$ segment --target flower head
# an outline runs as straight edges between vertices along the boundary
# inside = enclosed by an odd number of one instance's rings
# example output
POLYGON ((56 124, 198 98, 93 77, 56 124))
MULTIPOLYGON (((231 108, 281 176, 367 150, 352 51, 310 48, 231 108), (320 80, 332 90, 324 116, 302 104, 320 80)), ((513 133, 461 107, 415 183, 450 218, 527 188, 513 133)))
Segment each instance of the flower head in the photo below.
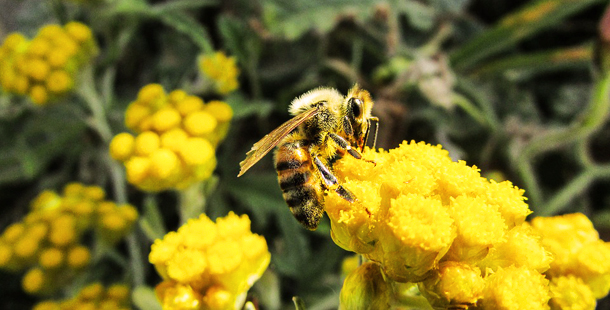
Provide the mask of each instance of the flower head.
POLYGON ((53 25, 47 25, 41 28, 36 36, 30 40, 17 33, 10 34, 0 47, 0 89, 10 93, 28 96, 36 105, 44 105, 65 94, 73 88, 79 70, 88 63, 97 53, 97 46, 90 28, 80 22, 69 22, 65 26, 53 25))
POLYGON ((138 134, 135 136, 128 133, 117 134, 110 144, 110 154, 114 159, 124 162, 128 181, 145 191, 158 191, 168 189, 184 189, 195 183, 208 179, 212 174, 216 166, 215 148, 226 135, 233 110, 225 103, 220 101, 213 101, 206 104, 198 97, 189 95, 181 90, 174 90, 167 95, 160 84, 149 84, 141 89, 136 100, 129 105, 125 114, 125 124, 138 134))
POLYGON ((164 280, 155 289, 164 309, 232 309, 237 305, 243 304, 243 299, 248 290, 267 268, 270 258, 265 239, 250 232, 250 221, 246 215, 240 216, 230 213, 227 217, 218 219, 216 224, 204 215, 190 220, 176 232, 171 232, 162 239, 156 240, 151 249, 149 259, 164 280))
POLYGON ((201 56, 199 60, 199 67, 204 76, 210 80, 211 80, 214 85, 217 92, 221 94, 227 94, 238 88, 239 86, 238 78, 240 71, 236 64, 236 59, 233 57, 228 57, 222 52, 219 51, 212 54, 206 54, 201 56))
POLYGON ((50 190, 43 191, 30 204, 31 210, 22 221, 11 225, 0 235, 0 268, 15 272, 27 270, 22 283, 25 291, 34 294, 42 294, 53 293, 71 280, 90 264, 92 251, 82 241, 84 235, 96 236, 96 242, 112 245, 124 238, 133 226, 138 216, 137 210, 132 206, 128 205, 117 206, 114 202, 104 201, 105 193, 101 187, 84 185, 79 183, 70 183, 64 187, 62 195, 50 190))

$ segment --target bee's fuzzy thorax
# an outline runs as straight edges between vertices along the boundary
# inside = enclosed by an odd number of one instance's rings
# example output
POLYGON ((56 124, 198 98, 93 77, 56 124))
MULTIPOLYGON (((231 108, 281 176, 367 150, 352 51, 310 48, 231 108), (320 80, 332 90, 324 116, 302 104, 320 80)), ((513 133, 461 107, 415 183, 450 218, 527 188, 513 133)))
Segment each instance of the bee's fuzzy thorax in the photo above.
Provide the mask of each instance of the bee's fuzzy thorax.
POLYGON ((327 101, 331 107, 338 107, 343 100, 343 95, 333 88, 327 87, 321 87, 309 91, 298 97, 293 100, 290 105, 289 110, 290 115, 297 115, 312 108, 311 106, 321 101, 327 101))

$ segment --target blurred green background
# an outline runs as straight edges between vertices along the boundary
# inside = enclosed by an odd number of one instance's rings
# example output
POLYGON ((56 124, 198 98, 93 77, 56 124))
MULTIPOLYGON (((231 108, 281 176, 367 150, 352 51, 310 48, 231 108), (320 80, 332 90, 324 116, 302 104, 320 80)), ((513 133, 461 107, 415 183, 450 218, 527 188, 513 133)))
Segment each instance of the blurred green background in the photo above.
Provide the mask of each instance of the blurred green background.
MULTIPOLYGON (((371 92, 375 101, 373 113, 381 119, 377 146, 388 150, 406 139, 444 145, 453 158, 481 168, 481 174, 499 181, 508 179, 524 190, 535 216, 579 212, 588 215, 606 242, 610 239, 610 178, 609 73, 610 19, 601 23, 608 1, 592 0, 489 1, 479 0, 364 0, 292 1, 284 0, 68 1, 0 0, 0 40, 16 30, 32 38, 41 25, 77 20, 91 26, 101 49, 94 66, 96 88, 109 93, 113 103, 105 113, 114 134, 124 131, 124 110, 144 84, 160 83, 168 90, 189 87, 197 73, 196 59, 206 45, 236 57, 241 72, 239 89, 223 99, 235 110, 229 134, 217 151, 217 185, 206 195, 206 213, 213 219, 227 214, 229 210, 250 215, 253 231, 266 237, 272 256, 270 270, 251 291, 263 309, 292 308, 291 296, 299 295, 311 309, 336 309, 341 282, 340 264, 348 254, 331 242, 327 219, 315 233, 304 230, 292 217, 281 196, 270 155, 238 180, 239 164, 253 143, 288 119, 287 106, 293 98, 317 86, 333 86, 344 94, 355 82, 371 92)), ((26 215, 29 203, 42 189, 59 189, 72 180, 103 186, 112 199, 111 172, 106 164, 107 146, 86 123, 86 110, 76 97, 63 98, 62 102, 42 108, 33 107, 25 98, 0 96, 0 178, 1 230, 26 215)), ((7 309, 28 309, 37 299, 21 292, 20 276, 0 271, 0 302, 7 309)), ((179 224, 174 191, 155 194, 167 230, 175 230, 179 224)), ((127 200, 142 210, 148 195, 130 186, 127 200)), ((160 280, 151 266, 146 265, 146 283, 152 287, 160 280)), ((151 242, 139 232, 142 248, 147 250, 151 242)), ((608 298, 598 303, 598 309, 610 309, 608 298)), ((101 262, 100 269, 112 271, 112 264, 101 262)))

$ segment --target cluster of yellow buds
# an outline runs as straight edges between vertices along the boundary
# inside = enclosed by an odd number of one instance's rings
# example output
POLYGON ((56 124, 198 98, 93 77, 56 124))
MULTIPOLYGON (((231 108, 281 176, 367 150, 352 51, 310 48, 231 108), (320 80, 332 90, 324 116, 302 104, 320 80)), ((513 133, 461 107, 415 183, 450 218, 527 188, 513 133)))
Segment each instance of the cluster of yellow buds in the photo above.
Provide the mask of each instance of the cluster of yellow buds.
POLYGON ((231 212, 225 218, 218 218, 216 224, 203 214, 197 219, 191 219, 176 232, 170 232, 163 239, 156 240, 152 246, 149 259, 164 280, 155 289, 164 310, 183 309, 238 309, 244 304, 247 291, 261 276, 270 262, 270 256, 265 239, 261 236, 252 233, 250 229, 250 221, 247 215, 238 216, 231 212))
MULTIPOLYGON (((524 220, 531 213, 522 191, 507 181, 499 183, 481 177, 477 168, 468 166, 463 161, 453 162, 446 151, 439 146, 433 146, 423 143, 405 142, 391 151, 365 151, 362 157, 376 162, 369 164, 348 156, 338 161, 334 166, 335 173, 345 187, 349 189, 358 197, 358 201, 349 203, 337 195, 328 195, 325 199, 325 209, 331 221, 331 235, 336 244, 347 250, 362 254, 365 258, 378 265, 387 280, 393 283, 417 283, 418 289, 432 307, 441 308, 478 307, 482 309, 548 309, 552 293, 548 278, 553 269, 553 254, 560 255, 546 245, 547 239, 524 220)), ((594 297, 600 298, 606 295, 610 286, 610 268, 602 268, 581 276, 582 281, 600 290, 594 297)), ((571 253, 583 251, 558 239, 557 247, 571 253)), ((597 252, 594 261, 603 260, 610 263, 610 250, 597 252)), ((358 294, 344 293, 342 303, 353 304, 358 294)), ((608 245, 600 241, 597 233, 589 232, 596 245, 608 249, 608 245)), ((348 283, 349 275, 343 287, 363 287, 348 283)), ((534 222, 533 226, 544 230, 546 224, 538 225, 534 222)), ((365 272, 359 268, 354 273, 365 272)), ((355 281, 363 277, 354 276, 355 281)))
POLYGON ((99 242, 111 245, 125 236, 130 230, 138 216, 137 210, 129 205, 118 206, 112 202, 103 200, 105 195, 102 188, 95 186, 87 186, 77 183, 71 183, 64 187, 63 197, 52 191, 45 191, 32 201, 31 210, 22 221, 10 225, 0 236, 0 268, 12 271, 27 270, 22 280, 23 289, 30 294, 47 294, 55 291, 68 282, 88 265, 91 259, 91 253, 88 247, 80 242, 81 236, 88 231, 93 230, 99 242))
POLYGON ((53 24, 42 27, 33 39, 29 40, 19 33, 13 33, 8 36, 0 47, 0 90, 20 95, 27 95, 35 104, 43 105, 64 94, 71 90, 75 83, 76 76, 81 68, 89 62, 97 53, 98 49, 91 30, 88 26, 78 22, 69 22, 64 27, 53 24))
POLYGON ((211 82, 218 93, 224 95, 236 90, 239 86, 238 78, 240 71, 236 64, 236 59, 233 57, 228 57, 222 52, 219 51, 212 54, 204 54, 199 57, 199 66, 204 78, 211 82))
POLYGON ((596 300, 605 297, 610 289, 610 243, 601 241, 598 234, 590 220, 584 215, 579 213, 547 218, 543 217, 536 217, 531 222, 532 227, 542 236, 542 246, 553 254, 554 259, 546 275, 550 279, 551 297, 551 306, 555 309, 576 309, 575 304, 580 309, 595 309, 596 300))
POLYGON ((79 291, 75 297, 64 300, 48 300, 40 302, 33 307, 33 310, 76 310, 80 309, 97 310, 126 310, 131 309, 130 287, 124 284, 115 284, 105 287, 100 283, 93 283, 86 286, 79 291))
POLYGON ((195 183, 208 179, 212 174, 216 166, 215 147, 226 136, 233 113, 229 105, 220 101, 211 101, 206 103, 197 96, 187 95, 183 90, 174 90, 167 95, 160 84, 149 84, 141 89, 136 100, 129 105, 125 114, 125 125, 139 135, 135 136, 128 133, 121 133, 114 137, 110 144, 110 154, 114 159, 124 162, 128 181, 145 191, 158 191, 172 188, 183 189, 195 183))

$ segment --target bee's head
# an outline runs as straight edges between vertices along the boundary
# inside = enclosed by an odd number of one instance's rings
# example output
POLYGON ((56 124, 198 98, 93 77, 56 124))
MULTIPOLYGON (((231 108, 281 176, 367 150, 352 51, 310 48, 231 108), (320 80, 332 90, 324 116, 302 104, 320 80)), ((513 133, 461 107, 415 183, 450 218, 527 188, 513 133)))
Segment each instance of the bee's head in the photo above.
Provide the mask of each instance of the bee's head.
MULTIPOLYGON (((373 101, 369 92, 360 88, 357 84, 349 91, 345 100, 344 107, 345 119, 343 120, 348 122, 352 129, 353 137, 349 137, 351 143, 359 148, 362 148, 365 142, 365 138, 369 129, 369 119, 372 117, 371 112, 373 105, 373 101)), ((348 126, 348 124, 344 124, 344 128, 348 126)))

